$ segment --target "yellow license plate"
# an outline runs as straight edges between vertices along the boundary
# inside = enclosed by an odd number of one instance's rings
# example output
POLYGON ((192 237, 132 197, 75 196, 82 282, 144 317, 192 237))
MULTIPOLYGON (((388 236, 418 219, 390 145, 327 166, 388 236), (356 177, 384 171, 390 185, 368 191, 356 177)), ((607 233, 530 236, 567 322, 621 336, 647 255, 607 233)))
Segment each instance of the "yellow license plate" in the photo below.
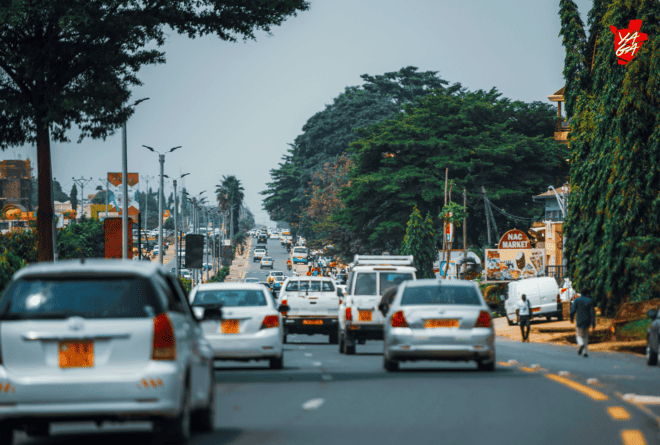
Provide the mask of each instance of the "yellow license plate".
POLYGON ((534 308, 533 307, 532 312, 540 312, 541 310, 541 308, 534 308))
POLYGON ((239 332, 239 321, 237 320, 221 320, 221 333, 226 334, 238 334, 239 332))
POLYGON ((428 320, 424 320, 424 328, 442 328, 455 327, 459 327, 459 319, 430 319, 428 320))
POLYGON ((323 324, 323 320, 303 320, 303 324, 306 325, 321 325, 323 324))
POLYGON ((61 368, 94 367, 94 341, 64 341, 59 343, 59 364, 61 368))
POLYGON ((372 320, 372 313, 371 311, 367 311, 359 310, 358 313, 358 321, 363 322, 371 322, 372 320))

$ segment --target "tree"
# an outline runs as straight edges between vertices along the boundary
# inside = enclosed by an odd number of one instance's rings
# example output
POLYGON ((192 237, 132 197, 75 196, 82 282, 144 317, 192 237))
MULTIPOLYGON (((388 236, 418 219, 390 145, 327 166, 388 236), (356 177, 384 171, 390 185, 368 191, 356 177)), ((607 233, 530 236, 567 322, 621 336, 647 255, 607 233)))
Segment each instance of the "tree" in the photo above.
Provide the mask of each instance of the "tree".
POLYGON ((225 211, 230 211, 230 216, 232 207, 233 207, 233 221, 235 233, 238 233, 239 229, 240 210, 242 206, 244 197, 244 189, 242 186, 240 181, 233 175, 228 176, 224 175, 220 184, 216 185, 216 196, 220 210, 225 211))
POLYGON ((433 271, 433 263, 437 252, 435 232, 433 228, 433 222, 428 212, 424 218, 416 205, 414 206, 408 222, 406 226, 406 231, 401 250, 403 255, 413 255, 414 259, 414 263, 417 270, 417 278, 435 278, 433 271))
POLYGON ((270 31, 272 26, 279 26, 287 17, 310 8, 305 0, 283 0, 275 2, 220 0, 190 0, 149 2, 109 0, 73 2, 66 0, 27 0, 6 2, 0 7, 0 97, 0 149, 36 142, 37 148, 39 204, 37 218, 40 261, 53 260, 52 241, 51 162, 50 141, 67 142, 66 133, 74 123, 81 129, 81 137, 104 138, 122 125, 133 112, 128 102, 132 87, 141 85, 136 73, 146 64, 165 63, 164 53, 154 48, 164 45, 167 29, 193 37, 214 33, 222 40, 255 39, 256 30, 270 31))
MULTIPOLYGON (((577 289, 590 293, 605 313, 613 314, 622 301, 647 299, 660 289, 660 275, 643 272, 660 269, 660 253, 649 247, 658 245, 660 240, 660 100, 657 94, 660 83, 660 62, 657 57, 660 50, 660 3, 651 1, 630 2, 615 0, 607 2, 595 1, 589 15, 589 36, 582 54, 572 55, 574 48, 565 37, 566 52, 565 73, 571 72, 570 65, 580 56, 589 61, 578 77, 566 77, 566 89, 575 93, 566 97, 567 109, 573 109, 570 137, 571 150, 571 192, 565 224, 566 245, 564 252, 568 260, 568 273, 577 289), (609 27, 627 28, 631 19, 642 19, 642 31, 650 36, 629 64, 619 66, 614 50, 614 36, 609 27)), ((562 35, 569 36, 576 26, 562 16, 562 35)))
POLYGON ((105 238, 104 223, 98 220, 86 217, 82 214, 77 224, 70 224, 58 231, 58 258, 63 260, 65 259, 92 258, 105 258, 105 238))
POLYGON ((100 204, 105 205, 106 201, 106 191, 102 189, 101 190, 97 192, 94 196, 91 201, 92 204, 100 204))
MULTIPOLYGON (((476 203, 481 196, 481 187, 485 186, 494 202, 508 213, 531 218, 540 214, 533 204, 532 196, 545 190, 548 184, 561 184, 567 172, 567 148, 553 140, 549 134, 529 135, 546 128, 545 121, 551 110, 538 105, 531 107, 501 98, 497 90, 469 92, 457 85, 417 99, 416 104, 407 104, 405 113, 360 131, 360 139, 353 143, 351 151, 356 165, 349 178, 351 184, 339 193, 346 207, 338 214, 337 221, 357 234, 366 246, 384 250, 394 250, 400 245, 405 233, 406 222, 414 206, 423 214, 436 214, 444 203, 444 171, 448 166, 458 189, 466 188, 469 202, 473 205, 468 232, 469 237, 475 245, 485 232, 485 214, 476 203)), ((506 227, 507 220, 502 215, 503 223, 500 227, 506 227)))
MULTIPOLYGON (((77 196, 78 194, 76 185, 75 183, 72 187, 70 196, 70 200, 72 207, 73 211, 77 211, 78 202, 78 198, 77 196)), ((83 213, 85 212, 80 212, 83 213)))
POLYGON ((250 230, 256 227, 255 219, 254 215, 247 206, 243 206, 243 217, 240 221, 239 227, 239 231, 247 233, 250 230))
POLYGON ((163 229, 168 230, 174 230, 174 219, 173 217, 169 217, 163 224, 163 229))

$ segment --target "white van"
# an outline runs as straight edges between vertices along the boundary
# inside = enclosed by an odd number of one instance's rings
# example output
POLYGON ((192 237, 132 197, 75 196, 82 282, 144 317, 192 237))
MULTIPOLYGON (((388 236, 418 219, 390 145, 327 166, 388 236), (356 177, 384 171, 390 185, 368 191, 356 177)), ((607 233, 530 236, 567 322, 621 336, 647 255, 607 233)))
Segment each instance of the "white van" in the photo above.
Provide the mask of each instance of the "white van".
POLYGON ((506 290, 504 307, 505 306, 507 320, 510 326, 517 323, 516 310, 523 294, 529 299, 532 309, 531 319, 541 317, 545 317, 549 322, 552 317, 556 317, 559 321, 563 320, 562 306, 559 288, 556 281, 553 277, 535 277, 508 283, 506 290))

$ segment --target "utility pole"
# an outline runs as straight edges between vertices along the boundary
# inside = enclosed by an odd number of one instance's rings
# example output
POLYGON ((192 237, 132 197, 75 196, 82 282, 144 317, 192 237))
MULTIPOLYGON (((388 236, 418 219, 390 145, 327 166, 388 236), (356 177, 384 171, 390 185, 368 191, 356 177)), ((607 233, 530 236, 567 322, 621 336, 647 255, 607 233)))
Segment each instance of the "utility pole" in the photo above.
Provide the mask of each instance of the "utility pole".
POLYGON ((234 237, 234 220, 233 216, 234 212, 234 205, 232 205, 231 208, 231 214, 230 218, 231 218, 230 224, 231 222, 230 231, 230 245, 234 246, 233 245, 234 237))
MULTIPOLYGON (((85 178, 81 176, 81 178, 77 179, 76 178, 72 178, 75 183, 81 188, 81 212, 79 212, 84 214, 84 186, 88 183, 93 180, 91 177, 89 179, 85 179, 85 178)), ((78 220, 81 218, 77 212, 76 219, 78 220)))
POLYGON ((149 228, 147 227, 148 215, 148 208, 149 186, 149 181, 154 179, 154 176, 142 175, 142 179, 145 180, 147 186, 147 190, 145 194, 145 220, 144 227, 145 231, 149 228))
MULTIPOLYGON (((464 259, 463 263, 464 267, 463 274, 464 276, 467 268, 467 262, 466 264, 467 256, 467 233, 466 224, 467 218, 463 218, 463 234, 464 259)), ((466 188, 464 188, 463 195, 464 201, 463 205, 466 210, 467 207, 466 188)))
POLYGON ((177 221, 177 194, 176 190, 177 186, 177 179, 173 180, 174 194, 174 239, 175 245, 174 244, 175 261, 175 268, 176 278, 179 279, 179 263, 178 259, 179 255, 178 230, 177 221))
POLYGON ((488 244, 489 248, 492 244, 491 243, 491 235, 490 222, 488 209, 488 205, 486 192, 484 186, 481 187, 484 199, 485 213, 487 225, 487 234, 488 244))

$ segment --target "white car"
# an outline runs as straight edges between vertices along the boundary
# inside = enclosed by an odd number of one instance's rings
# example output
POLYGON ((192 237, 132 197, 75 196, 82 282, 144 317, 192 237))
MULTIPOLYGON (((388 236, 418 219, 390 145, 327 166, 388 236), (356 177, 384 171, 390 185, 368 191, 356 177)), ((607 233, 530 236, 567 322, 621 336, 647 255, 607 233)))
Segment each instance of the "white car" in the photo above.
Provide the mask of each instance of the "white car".
POLYGON ((267 255, 266 249, 261 248, 257 248, 254 250, 253 257, 253 262, 260 261, 263 257, 267 255))
POLYGON ((214 359, 243 361, 268 359, 271 369, 281 369, 283 365, 283 341, 282 320, 279 312, 288 308, 277 306, 264 285, 256 283, 208 283, 196 286, 189 295, 193 311, 199 316, 203 314, 205 309, 221 307, 222 319, 204 320, 200 323, 206 338, 212 347, 214 359))
POLYGON ((154 422, 155 430, 163 434, 159 441, 186 442, 192 427, 213 431, 215 400, 213 369, 213 353, 175 277, 161 266, 153 263, 103 259, 33 264, 18 271, 0 298, 0 342, 2 346, 0 380, 5 388, 0 409, 0 437, 3 443, 12 443, 13 430, 24 430, 28 435, 41 436, 48 435, 50 422, 150 420, 154 422))
POLYGON ((273 258, 269 257, 263 257, 260 262, 260 269, 264 268, 265 267, 269 267, 272 269, 274 266, 274 262, 273 258))

